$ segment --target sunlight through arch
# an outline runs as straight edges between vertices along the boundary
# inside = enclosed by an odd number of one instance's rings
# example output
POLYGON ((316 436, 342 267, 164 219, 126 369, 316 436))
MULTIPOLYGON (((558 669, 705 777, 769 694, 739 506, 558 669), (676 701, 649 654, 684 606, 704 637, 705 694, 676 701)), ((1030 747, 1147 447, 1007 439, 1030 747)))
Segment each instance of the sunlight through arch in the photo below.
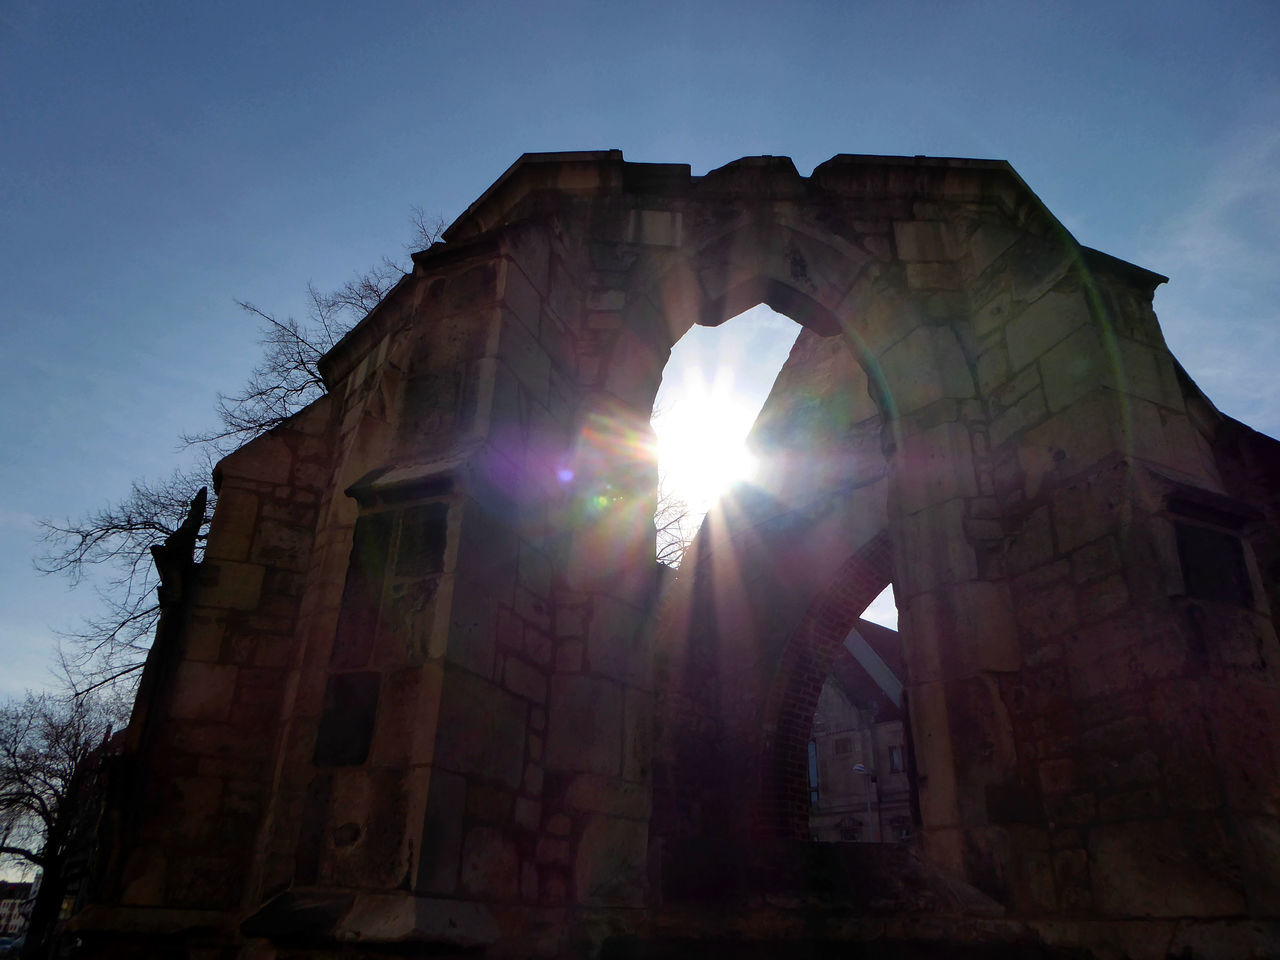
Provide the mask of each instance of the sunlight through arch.
POLYGON ((674 345, 657 394, 652 419, 657 445, 659 476, 658 555, 665 562, 679 561, 671 547, 672 539, 690 540, 717 499, 734 484, 753 479, 756 461, 746 444, 747 437, 801 329, 794 321, 761 303, 716 327, 695 326, 674 345))

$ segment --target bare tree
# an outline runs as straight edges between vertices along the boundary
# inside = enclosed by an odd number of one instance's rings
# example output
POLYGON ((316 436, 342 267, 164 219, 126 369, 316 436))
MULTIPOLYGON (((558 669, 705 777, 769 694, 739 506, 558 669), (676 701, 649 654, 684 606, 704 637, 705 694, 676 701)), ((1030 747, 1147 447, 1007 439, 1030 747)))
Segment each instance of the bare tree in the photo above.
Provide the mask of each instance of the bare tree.
POLYGON ((31 694, 0 704, 0 866, 39 870, 43 875, 27 933, 27 956, 44 956, 62 902, 77 872, 83 872, 84 861, 91 853, 100 796, 97 776, 113 726, 123 721, 122 701, 97 697, 59 697, 31 694))
MULTIPOLYGON (((48 549, 35 563, 40 572, 66 574, 77 585, 97 567, 107 571, 97 586, 102 611, 87 618, 76 631, 64 635, 58 647, 58 665, 73 693, 80 694, 127 679, 142 668, 161 609, 156 591, 160 581, 150 550, 176 533, 187 517, 194 489, 199 489, 211 471, 211 458, 205 450, 199 460, 201 466, 178 471, 158 482, 135 481, 128 496, 79 520, 43 521, 42 539, 48 549)), ((211 500, 205 507, 196 551, 202 548, 204 530, 215 506, 211 500)))
POLYGON ((64 698, 28 693, 22 700, 13 699, 0 705, 0 864, 46 868, 64 853, 65 830, 78 783, 83 779, 89 758, 100 748, 119 716, 107 701, 94 697, 64 698))
MULTIPOLYGON (((374 309, 405 274, 393 259, 385 258, 381 262, 358 274, 334 291, 325 293, 308 283, 309 314, 302 322, 292 317, 283 320, 247 301, 236 301, 239 306, 261 322, 263 357, 239 393, 219 396, 217 411, 220 427, 211 431, 183 436, 186 445, 210 445, 224 454, 283 422, 319 397, 325 389, 318 367, 319 361, 356 323, 374 309)), ((420 207, 412 208, 410 221, 413 234, 407 249, 411 251, 427 248, 437 241, 445 226, 442 218, 429 218, 420 207)))
POLYGON ((691 515, 687 502, 675 495, 660 477, 655 517, 656 539, 656 558, 658 562, 672 568, 678 568, 697 531, 694 519, 691 515))
MULTIPOLYGON (((44 553, 35 561, 39 571, 67 575, 73 584, 83 582, 95 568, 108 571, 97 587, 102 601, 102 612, 86 620, 60 647, 60 664, 77 693, 116 682, 131 682, 144 663, 160 612, 156 594, 159 579, 151 558, 151 548, 174 534, 183 522, 196 491, 206 484, 215 460, 288 419, 323 394, 325 387, 318 369, 319 360, 400 281, 404 273, 394 260, 387 258, 327 294, 308 284, 309 311, 304 320, 282 319, 244 300, 237 304, 261 323, 262 357, 239 392, 218 397, 218 428, 182 437, 183 443, 194 455, 195 463, 160 481, 135 480, 127 497, 79 520, 43 521, 44 553)), ((438 240, 445 223, 416 207, 411 210, 409 252, 427 248, 438 240)), ((197 559, 215 502, 209 499, 197 541, 197 559)))

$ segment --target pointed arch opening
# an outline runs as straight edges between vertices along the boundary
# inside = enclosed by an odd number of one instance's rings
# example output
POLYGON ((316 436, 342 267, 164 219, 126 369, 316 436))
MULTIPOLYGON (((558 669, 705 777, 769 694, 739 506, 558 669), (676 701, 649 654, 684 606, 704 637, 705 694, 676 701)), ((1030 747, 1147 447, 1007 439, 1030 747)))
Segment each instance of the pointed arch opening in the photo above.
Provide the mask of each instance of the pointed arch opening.
POLYGON ((657 560, 664 565, 677 568, 709 510, 737 485, 757 481, 763 451, 758 451, 749 436, 800 331, 795 322, 762 303, 749 308, 726 323, 712 327, 695 325, 676 342, 662 375, 651 418, 658 454, 658 495, 655 519, 657 560))
POLYGON ((903 694, 905 679, 902 645, 897 632, 897 612, 891 585, 883 589, 846 633, 834 652, 812 716, 808 745, 808 839, 821 842, 893 843, 911 841, 918 826, 914 800, 914 759, 903 694))

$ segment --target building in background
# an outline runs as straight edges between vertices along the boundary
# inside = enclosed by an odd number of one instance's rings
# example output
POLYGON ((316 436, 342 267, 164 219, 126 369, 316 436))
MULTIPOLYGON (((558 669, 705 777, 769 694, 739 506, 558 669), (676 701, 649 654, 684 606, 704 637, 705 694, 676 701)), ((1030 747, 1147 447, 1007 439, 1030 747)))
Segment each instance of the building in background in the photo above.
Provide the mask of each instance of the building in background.
POLYGON ((896 842, 909 840, 914 834, 906 732, 900 705, 902 665, 897 632, 861 619, 834 661, 815 711, 809 748, 810 806, 809 832, 816 841, 896 842))
POLYGON ((33 891, 33 884, 29 882, 16 882, 0 881, 0 936, 9 937, 17 937, 25 932, 29 916, 29 909, 33 891))

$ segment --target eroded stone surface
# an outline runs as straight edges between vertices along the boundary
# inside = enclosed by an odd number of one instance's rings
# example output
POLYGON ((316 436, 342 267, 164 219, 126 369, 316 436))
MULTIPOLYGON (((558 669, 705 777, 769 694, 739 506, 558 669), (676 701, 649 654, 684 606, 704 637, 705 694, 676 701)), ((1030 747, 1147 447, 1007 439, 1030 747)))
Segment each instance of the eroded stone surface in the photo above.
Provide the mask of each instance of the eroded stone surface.
POLYGON ((327 396, 219 464, 220 503, 179 645, 153 651, 153 676, 128 733, 129 755, 107 811, 92 904, 75 922, 88 956, 138 956, 178 943, 185 956, 322 957, 369 950, 477 949, 494 956, 584 956, 604 943, 631 956, 681 956, 711 941, 741 955, 909 946, 925 955, 1262 957, 1275 952, 1280 891, 1280 654, 1271 612, 1280 601, 1280 448, 1212 408, 1165 349, 1150 303, 1160 276, 1077 245, 1003 162, 837 156, 803 179, 786 158, 746 158, 699 178, 682 165, 636 164, 607 152, 525 156, 415 261, 413 272, 323 360, 327 396), (762 476, 712 515, 676 577, 654 569, 652 516, 657 467, 643 451, 651 405, 672 343, 694 323, 717 324, 763 301, 804 328, 754 429, 762 476), (858 847, 814 853, 803 844, 810 800, 805 754, 814 707, 832 658, 869 601, 892 582, 900 609, 903 710, 910 732, 917 862, 858 847), (736 872, 672 873, 681 851, 714 849, 736 872), (854 886, 881 875, 892 897, 854 886))

